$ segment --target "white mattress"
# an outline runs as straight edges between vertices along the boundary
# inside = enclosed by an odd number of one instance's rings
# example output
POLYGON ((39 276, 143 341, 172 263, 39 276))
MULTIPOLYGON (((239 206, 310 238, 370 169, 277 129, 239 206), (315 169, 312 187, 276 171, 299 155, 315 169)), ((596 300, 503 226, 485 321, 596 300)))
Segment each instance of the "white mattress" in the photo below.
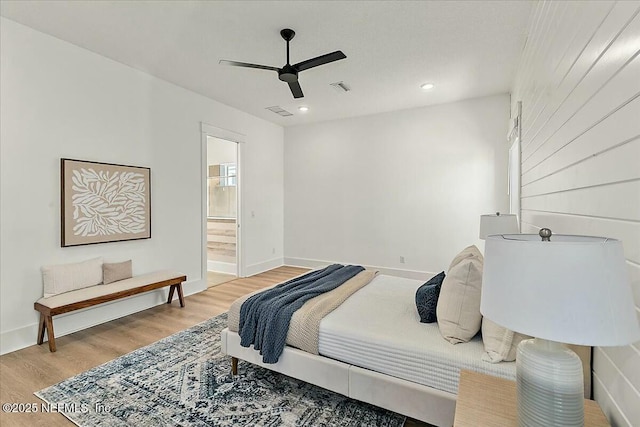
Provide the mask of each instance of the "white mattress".
POLYGON ((364 368, 452 393, 457 393, 460 369, 467 369, 515 380, 515 362, 505 362, 494 364, 482 361, 483 343, 479 334, 471 342, 454 345, 442 338, 436 323, 428 324, 420 323, 415 304, 415 292, 424 281, 379 275, 369 284, 357 292, 320 322, 319 354, 364 368))

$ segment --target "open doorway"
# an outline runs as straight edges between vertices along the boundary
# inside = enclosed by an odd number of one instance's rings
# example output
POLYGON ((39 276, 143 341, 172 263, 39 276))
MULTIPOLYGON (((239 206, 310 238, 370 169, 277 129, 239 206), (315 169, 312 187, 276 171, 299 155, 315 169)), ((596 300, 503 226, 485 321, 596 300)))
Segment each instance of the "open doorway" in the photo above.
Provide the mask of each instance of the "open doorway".
POLYGON ((207 263, 207 286, 209 287, 230 281, 237 277, 238 263, 238 144, 232 141, 207 135, 206 199, 206 241, 207 263))

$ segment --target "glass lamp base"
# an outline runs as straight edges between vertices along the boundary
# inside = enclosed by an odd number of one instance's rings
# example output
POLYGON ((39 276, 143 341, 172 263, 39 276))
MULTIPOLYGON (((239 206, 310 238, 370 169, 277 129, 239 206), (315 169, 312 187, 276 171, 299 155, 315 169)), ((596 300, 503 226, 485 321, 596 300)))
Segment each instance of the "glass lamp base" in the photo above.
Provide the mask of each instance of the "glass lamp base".
POLYGON ((519 344, 516 361, 518 412, 519 427, 584 427, 584 389, 582 364, 580 358, 572 351, 559 343, 536 338, 523 341, 519 344))

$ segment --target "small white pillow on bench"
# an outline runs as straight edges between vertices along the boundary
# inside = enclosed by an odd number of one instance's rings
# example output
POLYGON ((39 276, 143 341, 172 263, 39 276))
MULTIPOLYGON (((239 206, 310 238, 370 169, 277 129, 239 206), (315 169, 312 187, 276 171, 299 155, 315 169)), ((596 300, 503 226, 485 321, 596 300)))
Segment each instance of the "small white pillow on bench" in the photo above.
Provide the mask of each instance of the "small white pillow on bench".
POLYGON ((41 268, 44 286, 44 297, 49 297, 66 292, 100 284, 103 280, 103 274, 102 270, 103 258, 99 257, 85 261, 76 263, 45 266, 41 268))

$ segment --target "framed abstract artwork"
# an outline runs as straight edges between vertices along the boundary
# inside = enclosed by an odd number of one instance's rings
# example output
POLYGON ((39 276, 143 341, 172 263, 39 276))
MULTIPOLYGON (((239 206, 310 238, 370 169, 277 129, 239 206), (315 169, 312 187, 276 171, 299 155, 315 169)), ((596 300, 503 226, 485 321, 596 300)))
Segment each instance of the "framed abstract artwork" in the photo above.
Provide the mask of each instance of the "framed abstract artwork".
POLYGON ((151 238, 151 229, 150 168, 70 159, 62 158, 61 163, 61 246, 65 247, 110 242, 151 238))

